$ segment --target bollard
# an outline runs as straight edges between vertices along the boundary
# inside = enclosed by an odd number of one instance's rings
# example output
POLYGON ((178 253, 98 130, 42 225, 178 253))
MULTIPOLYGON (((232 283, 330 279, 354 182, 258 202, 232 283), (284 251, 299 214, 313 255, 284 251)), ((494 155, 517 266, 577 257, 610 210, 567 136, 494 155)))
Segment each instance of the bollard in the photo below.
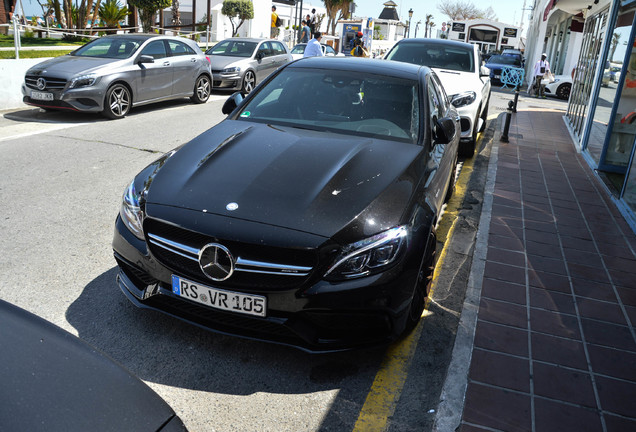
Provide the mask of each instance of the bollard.
POLYGON ((519 96, 519 87, 517 84, 517 86, 515 89, 515 94, 514 101, 513 105, 512 110, 513 113, 517 113, 517 104, 519 96))
POLYGON ((508 138, 511 119, 512 115, 513 101, 509 101, 508 108, 506 114, 506 118, 504 128, 504 130, 500 139, 501 142, 508 143, 509 141, 509 136, 508 138))

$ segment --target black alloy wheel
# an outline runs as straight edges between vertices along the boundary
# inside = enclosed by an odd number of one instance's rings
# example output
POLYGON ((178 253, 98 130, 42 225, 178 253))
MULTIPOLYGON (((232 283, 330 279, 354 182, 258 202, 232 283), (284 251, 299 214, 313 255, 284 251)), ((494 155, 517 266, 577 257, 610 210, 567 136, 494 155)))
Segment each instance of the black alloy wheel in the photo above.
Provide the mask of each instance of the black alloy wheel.
POLYGON ((109 88, 106 94, 104 106, 103 115, 111 119, 119 119, 127 115, 130 109, 132 101, 130 89, 122 84, 115 84, 109 88))
POLYGON ((410 305, 404 333, 408 333, 416 327, 420 320, 426 304, 426 300, 429 296, 432 283, 434 270, 436 261, 436 245, 437 243, 435 233, 431 232, 429 236, 429 242, 426 248, 418 274, 412 300, 410 305))
POLYGON ((249 94, 254 88, 256 84, 256 80, 254 72, 250 70, 248 70, 245 74, 243 79, 242 92, 246 94, 249 94))
POLYGON ((197 79, 195 83, 193 96, 191 97, 191 101, 196 104, 201 104, 207 102, 210 96, 211 90, 211 81, 209 76, 205 75, 200 75, 197 79))
POLYGON ((569 99, 569 97, 571 89, 571 84, 569 83, 564 83, 557 88, 556 93, 557 97, 558 97, 565 100, 569 99))

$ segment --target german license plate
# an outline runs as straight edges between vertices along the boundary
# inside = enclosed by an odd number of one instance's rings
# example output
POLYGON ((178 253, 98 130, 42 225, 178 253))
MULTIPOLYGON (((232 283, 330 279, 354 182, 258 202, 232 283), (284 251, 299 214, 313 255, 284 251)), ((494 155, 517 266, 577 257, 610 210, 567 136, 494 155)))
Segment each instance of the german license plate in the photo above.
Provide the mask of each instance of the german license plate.
POLYGON ((251 295, 225 290, 218 289, 187 280, 176 275, 172 275, 172 292, 177 295, 213 308, 238 313, 263 317, 266 317, 266 307, 267 299, 263 296, 251 295))
POLYGON ((51 101, 55 99, 53 93, 44 92, 32 91, 31 94, 31 98, 37 100, 51 101))

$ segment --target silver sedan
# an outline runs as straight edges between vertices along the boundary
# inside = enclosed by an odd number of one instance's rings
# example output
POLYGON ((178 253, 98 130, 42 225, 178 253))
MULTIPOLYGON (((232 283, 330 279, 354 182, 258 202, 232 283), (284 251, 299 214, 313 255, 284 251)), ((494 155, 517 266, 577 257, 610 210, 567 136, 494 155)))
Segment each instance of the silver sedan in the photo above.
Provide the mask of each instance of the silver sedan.
POLYGON ((253 90, 257 83, 263 80, 282 65, 292 61, 292 57, 285 45, 277 40, 252 38, 231 38, 220 42, 205 52, 210 56, 214 87, 220 89, 234 89, 241 90, 245 95, 253 90))
POLYGON ((22 87, 23 101, 28 104, 48 109, 62 109, 90 112, 100 112, 108 118, 116 119, 126 116, 131 107, 170 99, 188 97, 195 103, 205 103, 209 98, 212 80, 209 60, 194 42, 186 38, 156 35, 130 34, 106 36, 90 42, 67 55, 51 59, 38 64, 27 71, 22 87))

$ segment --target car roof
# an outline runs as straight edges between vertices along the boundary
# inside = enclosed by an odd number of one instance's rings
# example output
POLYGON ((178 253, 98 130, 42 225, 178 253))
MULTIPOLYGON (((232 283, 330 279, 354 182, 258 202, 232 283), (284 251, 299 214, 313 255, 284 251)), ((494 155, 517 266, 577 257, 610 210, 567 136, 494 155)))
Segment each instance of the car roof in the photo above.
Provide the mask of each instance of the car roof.
POLYGON ((327 69, 349 71, 353 74, 362 72, 380 74, 403 78, 416 79, 422 73, 426 74, 430 73, 429 67, 407 63, 375 59, 351 57, 328 57, 317 56, 315 57, 307 57, 291 63, 287 67, 313 69, 327 69))
POLYGON ((235 38, 231 38, 225 39, 219 42, 220 43, 228 41, 228 40, 233 41, 249 42, 253 42, 257 43, 269 40, 273 40, 274 39, 260 38, 251 38, 241 37, 237 37, 235 38))
POLYGON ((475 45, 469 43, 444 39, 418 38, 408 38, 406 39, 402 39, 396 43, 399 44, 420 44, 425 43, 429 45, 440 45, 461 47, 470 49, 474 49, 475 45))

